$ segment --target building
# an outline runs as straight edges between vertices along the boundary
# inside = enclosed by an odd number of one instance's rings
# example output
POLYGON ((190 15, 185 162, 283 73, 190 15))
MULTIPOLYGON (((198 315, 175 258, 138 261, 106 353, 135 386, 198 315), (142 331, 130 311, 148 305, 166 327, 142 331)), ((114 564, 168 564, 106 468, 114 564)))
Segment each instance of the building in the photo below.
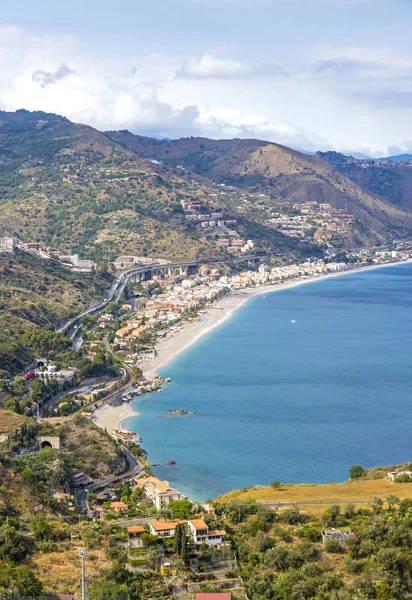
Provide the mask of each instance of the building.
POLYGON ((130 538, 134 538, 138 537, 143 533, 145 533, 145 530, 143 526, 142 525, 139 525, 135 526, 131 526, 127 528, 128 534, 130 538))
POLYGON ((149 522, 150 533, 160 538, 169 537, 174 537, 177 525, 186 523, 186 521, 153 521, 155 520, 149 522))
POLYGON ((113 429, 112 433, 112 437, 116 440, 121 442, 125 444, 134 443, 140 443, 140 438, 137 433, 124 429, 113 429))
POLYGON ((158 510, 168 507, 171 502, 185 498, 180 492, 171 487, 167 481, 162 481, 155 477, 152 476, 145 479, 133 479, 135 487, 143 488, 145 496, 153 502, 158 510))
POLYGON ((52 365, 48 365, 47 370, 35 370, 34 372, 36 377, 42 379, 43 381, 47 380, 54 379, 61 382, 70 381, 74 378, 75 373, 75 369, 70 369, 62 370, 58 371, 56 367, 52 365))
POLYGON ((122 513, 127 511, 128 509, 128 505, 121 501, 115 501, 110 503, 110 509, 117 513, 122 513))
POLYGON ((80 259, 79 255, 75 254, 76 255, 60 255, 59 258, 62 262, 65 262, 71 264, 71 270, 74 272, 81 272, 90 273, 95 271, 97 265, 93 261, 89 260, 80 259))
POLYGON ((217 530, 211 530, 203 519, 194 519, 188 521, 188 526, 190 534, 196 544, 200 544, 204 543, 209 546, 213 546, 218 545, 223 543, 225 538, 225 532, 217 530))
POLYGON ((350 539, 357 539, 353 532, 348 528, 342 528, 338 530, 333 528, 321 532, 323 544, 328 540, 332 540, 336 541, 340 543, 346 543, 350 539))
POLYGON ((395 482, 398 476, 399 477, 410 477, 412 480, 412 472, 410 471, 402 471, 398 472, 390 472, 388 473, 386 478, 388 481, 395 482))
POLYGON ((11 237, 0 237, 0 253, 4 253, 9 254, 14 253, 16 242, 15 238, 11 237))
POLYGON ((76 487, 84 487, 90 484, 94 483, 86 474, 80 471, 73 473, 72 476, 73 486, 76 487))
POLYGON ((229 592, 216 592, 212 593, 196 593, 196 600, 231 600, 231 593, 229 592))

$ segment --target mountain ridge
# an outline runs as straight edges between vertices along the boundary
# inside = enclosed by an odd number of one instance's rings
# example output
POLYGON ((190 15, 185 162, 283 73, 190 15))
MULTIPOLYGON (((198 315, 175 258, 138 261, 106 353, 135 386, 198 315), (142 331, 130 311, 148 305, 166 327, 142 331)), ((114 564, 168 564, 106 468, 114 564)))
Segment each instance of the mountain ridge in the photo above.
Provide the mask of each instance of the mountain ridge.
POLYGON ((207 177, 218 183, 222 183, 253 191, 261 191, 278 200, 286 199, 298 203, 317 200, 324 203, 330 203, 337 208, 345 209, 359 221, 360 226, 353 238, 353 242, 362 244, 379 243, 391 237, 392 228, 392 235, 400 237, 411 229, 411 215, 369 189, 365 189, 318 155, 311 156, 275 143, 258 140, 210 140, 206 138, 186 138, 164 142, 135 135, 125 130, 116 132, 105 132, 109 137, 140 156, 163 161, 167 164, 176 167, 182 166, 198 176, 207 177), (368 235, 368 230, 372 230, 372 235, 368 235))

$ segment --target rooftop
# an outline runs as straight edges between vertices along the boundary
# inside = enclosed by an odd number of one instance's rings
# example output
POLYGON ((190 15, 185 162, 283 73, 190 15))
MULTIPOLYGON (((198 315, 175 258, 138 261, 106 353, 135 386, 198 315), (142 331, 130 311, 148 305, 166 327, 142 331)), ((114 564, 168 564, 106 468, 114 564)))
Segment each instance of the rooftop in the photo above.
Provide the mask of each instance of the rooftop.
POLYGON ((150 524, 152 528, 156 531, 164 531, 174 529, 180 524, 184 524, 187 522, 185 521, 150 521, 150 524))

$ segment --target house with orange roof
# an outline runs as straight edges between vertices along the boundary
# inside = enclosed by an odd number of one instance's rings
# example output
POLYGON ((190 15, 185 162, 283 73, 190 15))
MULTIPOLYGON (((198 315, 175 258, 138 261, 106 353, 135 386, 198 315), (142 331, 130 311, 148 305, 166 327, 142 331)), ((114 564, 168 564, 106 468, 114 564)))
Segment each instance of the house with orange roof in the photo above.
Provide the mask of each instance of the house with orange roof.
POLYGON ((218 545, 223 543, 225 538, 225 531, 219 530, 211 530, 203 519, 199 518, 200 519, 193 519, 188 521, 189 532, 195 543, 199 545, 203 543, 209 546, 213 546, 218 545))
POLYGON ((146 531, 142 525, 136 525, 138 526, 133 526, 127 527, 127 529, 129 537, 137 537, 146 531))
POLYGON ((111 502, 110 507, 114 512, 119 513, 126 512, 128 509, 128 505, 121 501, 116 502, 115 500, 115 502, 111 502))
POLYGON ((158 521, 152 520, 154 521, 149 521, 149 526, 151 534, 161 538, 168 537, 174 537, 177 525, 182 524, 180 525, 186 524, 186 521, 158 521))
POLYGON ((134 328, 132 326, 128 325, 116 331, 116 336, 120 338, 122 338, 127 336, 132 332, 134 328))
POLYGON ((168 507, 171 502, 185 498, 180 492, 171 487, 167 481, 162 481, 156 477, 152 476, 144 479, 135 479, 133 480, 135 487, 143 488, 145 496, 153 502, 158 510, 168 507))

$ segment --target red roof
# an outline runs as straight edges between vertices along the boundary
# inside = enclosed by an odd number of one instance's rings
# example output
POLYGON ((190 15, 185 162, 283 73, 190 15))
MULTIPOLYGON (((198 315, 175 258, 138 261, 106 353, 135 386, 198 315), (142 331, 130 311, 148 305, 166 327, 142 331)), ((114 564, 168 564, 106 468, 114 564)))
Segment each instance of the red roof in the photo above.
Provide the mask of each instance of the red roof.
POLYGON ((231 593, 226 593, 223 592, 219 593, 196 593, 196 600, 231 600, 231 593))

